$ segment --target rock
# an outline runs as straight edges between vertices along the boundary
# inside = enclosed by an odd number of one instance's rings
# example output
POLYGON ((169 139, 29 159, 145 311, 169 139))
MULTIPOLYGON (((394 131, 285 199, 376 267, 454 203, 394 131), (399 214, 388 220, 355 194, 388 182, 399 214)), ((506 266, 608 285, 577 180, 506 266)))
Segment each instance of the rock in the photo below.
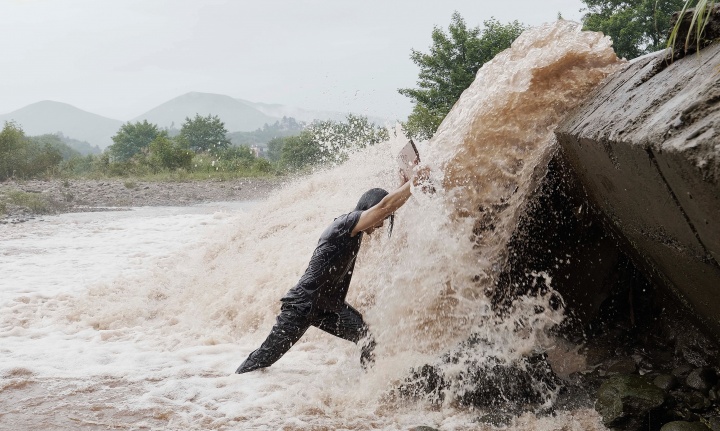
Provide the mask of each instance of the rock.
POLYGON ((440 431, 435 428, 434 428, 427 426, 418 426, 410 429, 409 431, 440 431))
POLYGON ((708 398, 713 402, 718 400, 718 394, 717 390, 711 389, 708 393, 708 398))
POLYGON ((684 378, 694 369, 689 365, 685 364, 680 366, 679 366, 672 370, 671 374, 676 377, 679 378, 684 378))
POLYGON ((673 421, 663 425, 660 431, 710 431, 710 429, 700 422, 673 421))
POLYGON ((712 431, 720 431, 720 416, 713 416, 708 419, 708 423, 709 427, 712 431))
POLYGON ((607 368, 607 372, 609 375, 616 374, 621 374, 626 375, 635 373, 637 370, 636 362, 631 358, 624 358, 617 361, 611 365, 607 368))
POLYGON ((711 342, 701 334, 694 331, 679 333, 676 342, 676 351, 680 351, 685 362, 695 367, 705 367, 709 365, 713 357, 717 357, 717 348, 712 346, 711 342))
POLYGON ((682 406, 690 412, 703 412, 709 409, 712 405, 709 399, 705 397, 702 393, 694 391, 688 392, 678 391, 674 391, 673 395, 679 406, 682 406))
POLYGON ((484 341, 477 334, 473 334, 469 339, 459 344, 456 349, 442 356, 441 363, 433 365, 427 364, 411 370, 410 375, 396 389, 398 396, 405 399, 423 399, 437 405, 442 404, 447 396, 451 397, 451 401, 460 406, 482 408, 494 408, 508 414, 518 414, 524 410, 535 409, 539 406, 546 403, 560 391, 561 381, 553 372, 545 355, 534 355, 512 363, 507 363, 495 357, 489 357, 482 361, 473 360, 475 354, 472 350, 484 348, 484 341), (451 372, 450 376, 445 375, 449 365, 451 372))
POLYGON ((701 412, 705 411, 710 408, 712 404, 709 399, 705 397, 698 393, 693 393, 688 397, 686 398, 686 402, 689 409, 694 412, 701 412))
POLYGON ((634 375, 612 376, 600 386, 595 407, 602 417, 605 425, 609 427, 616 427, 622 429, 640 429, 647 421, 649 412, 659 407, 663 404, 665 396, 663 391, 642 377, 634 375))
POLYGON ((696 369, 689 373, 686 379, 686 385, 691 388, 699 391, 704 394, 708 394, 708 391, 718 382, 718 377, 714 369, 705 367, 696 369))
POLYGON ((664 391, 668 391, 676 388, 679 384, 678 380, 675 376, 671 375, 659 375, 653 380, 653 384, 664 391))
POLYGON ((508 426, 513 421, 513 416, 499 412, 494 412, 482 416, 478 419, 479 422, 489 424, 496 428, 503 428, 508 426))

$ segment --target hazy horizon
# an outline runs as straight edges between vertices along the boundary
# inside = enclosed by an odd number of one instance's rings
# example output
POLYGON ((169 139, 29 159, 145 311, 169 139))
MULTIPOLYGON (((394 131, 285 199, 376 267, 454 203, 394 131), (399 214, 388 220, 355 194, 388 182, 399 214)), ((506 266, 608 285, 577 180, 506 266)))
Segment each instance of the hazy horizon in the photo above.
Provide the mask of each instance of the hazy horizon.
POLYGON ((556 0, 541 2, 522 0, 506 4, 461 0, 444 3, 406 0, 390 2, 368 1, 361 4, 315 0, 287 2, 278 1, 162 0, 150 2, 137 0, 94 2, 90 0, 12 0, 0 3, 0 14, 9 18, 0 44, 5 78, 0 83, 0 114, 6 114, 42 100, 61 102, 104 117, 126 121, 187 92, 216 93, 257 103, 278 104, 310 110, 348 112, 371 116, 404 119, 413 108, 409 99, 397 93, 398 88, 416 87, 418 69, 410 59, 411 49, 427 52, 433 27, 447 28, 453 11, 458 11, 472 28, 493 17, 504 23, 515 20, 531 25, 555 20, 560 12, 565 19, 580 20, 581 0, 556 0))

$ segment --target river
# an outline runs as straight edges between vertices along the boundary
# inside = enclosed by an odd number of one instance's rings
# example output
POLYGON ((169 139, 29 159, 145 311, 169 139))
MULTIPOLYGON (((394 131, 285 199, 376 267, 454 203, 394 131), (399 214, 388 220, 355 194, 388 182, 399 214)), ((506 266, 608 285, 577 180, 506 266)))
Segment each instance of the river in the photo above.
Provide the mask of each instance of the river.
MULTIPOLYGON (((99 430, 111 429, 228 430, 408 430, 421 424, 444 430, 493 429, 482 417, 497 412, 471 409, 454 402, 464 387, 456 384, 440 404, 428 398, 397 397, 397 388, 415 367, 434 362, 472 334, 482 333, 485 348, 462 352, 470 360, 481 363, 491 358, 510 364, 531 353, 557 349, 548 330, 562 320, 562 310, 535 312, 548 298, 520 298, 511 317, 499 322, 486 295, 526 196, 534 186, 534 166, 553 150, 553 125, 612 69, 615 59, 607 39, 592 33, 581 33, 576 24, 560 21, 526 32, 513 47, 484 67, 431 141, 420 144, 421 154, 433 170, 436 194, 417 191, 399 212, 391 239, 379 232, 364 240, 348 299, 365 317, 378 342, 376 365, 366 373, 359 365, 359 347, 313 328, 276 364, 265 370, 235 376, 234 370, 265 338, 279 309, 279 299, 301 276, 322 230, 335 216, 350 211, 364 190, 379 186, 390 189, 397 185, 395 154, 406 141, 397 129, 389 141, 353 153, 347 162, 291 183, 261 201, 176 208, 140 208, 132 210, 61 215, 0 227, 0 376, 0 429, 99 430), (475 210, 502 201, 503 207, 494 214, 494 229, 478 236, 475 210)), ((604 429, 596 412, 590 407, 545 414, 531 408, 511 419, 508 429, 567 430, 604 429)), ((446 377, 457 375, 456 367, 446 366, 446 377)))

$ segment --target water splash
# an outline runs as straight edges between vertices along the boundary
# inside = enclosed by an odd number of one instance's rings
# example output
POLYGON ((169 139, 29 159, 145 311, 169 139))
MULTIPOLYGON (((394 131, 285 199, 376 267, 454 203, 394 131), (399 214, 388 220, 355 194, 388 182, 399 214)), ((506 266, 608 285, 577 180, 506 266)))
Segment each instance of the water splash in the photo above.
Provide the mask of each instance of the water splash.
MULTIPOLYGON (((151 272, 98 284, 79 297, 63 296, 14 308, 30 323, 39 315, 50 316, 58 325, 46 331, 59 331, 101 353, 88 360, 114 364, 89 374, 69 364, 56 364, 54 374, 97 383, 94 390, 102 392, 102 383, 113 378, 126 380, 130 399, 120 400, 125 409, 166 419, 169 427, 188 429, 404 429, 419 422, 452 429, 478 429, 476 414, 451 401, 473 389, 459 382, 466 363, 518 364, 550 343, 546 330, 562 319, 562 310, 549 306, 550 294, 517 299, 508 317, 500 318, 492 306, 493 280, 506 261, 505 247, 555 145, 551 131, 566 112, 580 102, 618 63, 608 39, 596 33, 581 32, 578 24, 560 21, 526 31, 512 46, 483 67, 471 87, 465 91, 432 140, 420 145, 422 158, 432 167, 437 193, 430 195, 419 192, 399 211, 392 239, 378 234, 364 240, 347 301, 362 311, 378 342, 376 367, 365 375, 360 368, 358 347, 311 328, 286 356, 268 370, 240 376, 230 375, 242 359, 265 338, 279 309, 279 299, 298 280, 324 227, 337 215, 350 211, 363 191, 378 186, 392 189, 397 183, 395 155, 406 140, 396 129, 388 141, 349 154, 347 162, 291 184, 191 247, 159 262, 151 272), (421 399, 398 404, 390 395, 415 368, 438 363, 443 355, 457 356, 439 369, 451 384, 446 402, 434 405, 421 399)), ((595 414, 576 410, 549 420, 525 414, 514 419, 513 428, 555 429, 561 426, 601 429, 595 414)), ((33 379, 44 378, 40 367, 28 370, 33 379)))

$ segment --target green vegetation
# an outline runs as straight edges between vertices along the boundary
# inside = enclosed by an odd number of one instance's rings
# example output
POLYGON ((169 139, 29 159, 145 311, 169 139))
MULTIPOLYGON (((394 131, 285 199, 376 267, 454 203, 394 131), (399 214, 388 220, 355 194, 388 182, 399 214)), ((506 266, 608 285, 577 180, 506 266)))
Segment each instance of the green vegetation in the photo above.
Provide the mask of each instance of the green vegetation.
POLYGON ((388 133, 386 129, 378 127, 368 121, 366 117, 348 115, 345 122, 324 121, 312 123, 298 135, 272 139, 268 144, 267 158, 281 171, 297 171, 312 167, 341 163, 353 152, 365 147, 388 139, 388 133))
POLYGON ((236 132, 228 133, 227 136, 233 145, 239 146, 242 145, 248 146, 257 145, 264 146, 270 141, 275 138, 279 138, 296 135, 300 133, 306 125, 301 122, 297 122, 294 118, 288 117, 284 117, 271 125, 266 124, 262 127, 250 132, 236 132))
POLYGON ((584 30, 600 31, 611 37, 616 54, 620 57, 630 59, 664 48, 670 28, 670 20, 673 13, 682 9, 684 4, 697 3, 694 0, 633 0, 583 0, 588 9, 583 18, 584 30))
POLYGON ((47 214, 52 212, 57 205, 40 193, 32 193, 14 190, 0 195, 0 216, 6 213, 10 205, 15 206, 29 208, 33 213, 40 214, 47 214))
POLYGON ((501 51, 507 49, 526 27, 517 21, 505 24, 491 18, 483 23, 484 28, 477 27, 468 29, 464 20, 456 11, 452 16, 447 35, 441 28, 435 27, 432 32, 432 43, 428 55, 412 49, 411 60, 421 68, 417 82, 418 88, 397 90, 402 94, 412 99, 415 105, 404 126, 405 132, 411 137, 421 139, 429 139, 435 132, 442 121, 465 89, 472 83, 479 68, 501 51))
POLYGON ((0 134, 0 181, 13 177, 22 178, 34 177, 51 174, 58 166, 63 159, 61 150, 52 144, 41 141, 37 142, 27 138, 20 127, 13 123, 6 123, 0 134))
POLYGON ((187 118, 180 129, 180 133, 177 138, 181 143, 195 153, 208 152, 216 154, 228 148, 231 142, 226 138, 227 132, 223 123, 218 116, 210 116, 204 117, 197 114, 194 119, 187 118))
POLYGON ((112 138, 114 143, 109 148, 110 155, 114 161, 121 162, 125 162, 131 159, 149 146, 151 142, 166 132, 160 130, 157 125, 149 123, 145 120, 141 122, 123 124, 116 134, 112 138))
MULTIPOLYGON (((293 136, 276 137, 269 144, 268 158, 261 157, 252 149, 246 145, 231 146, 224 125, 218 117, 197 115, 194 119, 187 118, 178 135, 171 137, 168 132, 147 121, 123 124, 113 138, 114 143, 104 153, 83 155, 66 144, 62 136, 56 135, 26 137, 21 128, 13 123, 6 123, 0 134, 0 180, 46 177, 75 178, 101 178, 116 177, 129 178, 125 185, 130 188, 137 180, 158 181, 217 179, 279 175, 321 165, 333 164, 345 160, 351 151, 387 139, 387 131, 370 124, 366 117, 348 116, 347 122, 317 121, 293 136)), ((292 119, 275 124, 281 127, 298 124, 292 119)), ((274 129, 271 125, 266 130, 274 129)))
POLYGON ((43 148, 48 147, 57 149, 63 160, 81 156, 81 153, 68 145, 59 135, 53 134, 46 134, 44 135, 29 137, 31 142, 38 147, 43 148))
MULTIPOLYGON (((702 36, 709 21, 709 19, 715 5, 715 0, 698 0, 695 8, 684 44, 684 51, 687 53, 692 36, 694 36, 696 43, 696 51, 700 52, 702 36)), ((678 19, 673 27, 667 42, 667 46, 673 51, 683 17, 694 2, 691 0, 686 0, 680 13, 678 19)), ((673 56, 674 52, 671 52, 671 57, 673 56)))

